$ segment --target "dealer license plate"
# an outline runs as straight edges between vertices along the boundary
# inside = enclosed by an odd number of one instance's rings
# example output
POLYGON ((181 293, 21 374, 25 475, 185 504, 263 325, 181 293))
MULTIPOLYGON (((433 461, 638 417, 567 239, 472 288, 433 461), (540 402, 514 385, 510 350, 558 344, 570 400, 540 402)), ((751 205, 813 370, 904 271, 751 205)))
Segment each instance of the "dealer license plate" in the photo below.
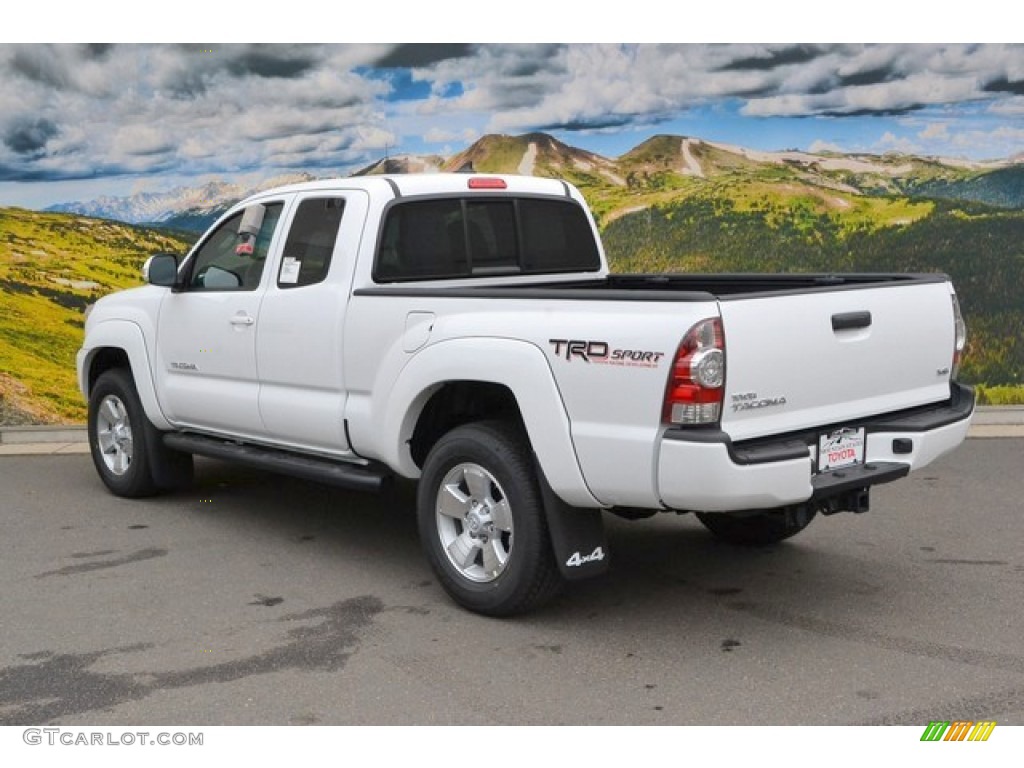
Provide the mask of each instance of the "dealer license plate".
POLYGON ((827 434, 822 434, 819 439, 818 466, 819 471, 826 471, 863 463, 865 447, 865 428, 843 428, 827 434))

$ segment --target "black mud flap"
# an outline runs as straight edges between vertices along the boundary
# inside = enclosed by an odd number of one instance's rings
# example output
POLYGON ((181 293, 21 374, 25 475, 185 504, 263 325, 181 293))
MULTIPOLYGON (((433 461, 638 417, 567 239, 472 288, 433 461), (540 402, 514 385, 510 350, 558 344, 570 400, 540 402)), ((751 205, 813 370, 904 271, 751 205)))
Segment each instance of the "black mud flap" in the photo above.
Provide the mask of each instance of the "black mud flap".
POLYGON ((147 419, 143 427, 143 437, 150 461, 150 470, 154 483, 161 491, 170 492, 182 490, 188 487, 193 481, 193 464, 191 455, 168 449, 164 442, 162 433, 147 419))
POLYGON ((608 547, 600 509, 584 509, 572 507, 560 499, 552 490, 538 467, 538 476, 550 535, 555 556, 562 576, 568 580, 580 580, 599 575, 608 570, 609 564, 608 547))

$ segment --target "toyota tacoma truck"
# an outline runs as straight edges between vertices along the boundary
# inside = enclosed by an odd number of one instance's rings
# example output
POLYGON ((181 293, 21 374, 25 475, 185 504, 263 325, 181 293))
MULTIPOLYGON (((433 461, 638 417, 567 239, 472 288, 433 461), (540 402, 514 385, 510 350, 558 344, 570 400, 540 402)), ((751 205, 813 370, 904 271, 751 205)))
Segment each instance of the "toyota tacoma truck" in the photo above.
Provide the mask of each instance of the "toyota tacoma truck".
POLYGON ((974 393, 956 380, 966 332, 952 284, 941 274, 610 274, 594 221, 579 191, 562 181, 529 177, 443 174, 324 180, 268 190, 241 202, 221 218, 184 257, 153 255, 143 268, 147 285, 104 297, 90 310, 77 363, 79 385, 89 404, 88 431, 93 461, 104 484, 118 496, 141 497, 188 484, 194 455, 214 457, 354 489, 377 490, 400 478, 417 481, 417 519, 425 555, 444 589, 462 606, 487 615, 508 615, 530 610, 555 594, 565 581, 598 574, 609 566, 602 512, 635 519, 659 512, 692 512, 713 534, 732 543, 765 545, 793 536, 820 514, 867 511, 871 486, 896 480, 958 446, 965 437, 974 407, 974 393))

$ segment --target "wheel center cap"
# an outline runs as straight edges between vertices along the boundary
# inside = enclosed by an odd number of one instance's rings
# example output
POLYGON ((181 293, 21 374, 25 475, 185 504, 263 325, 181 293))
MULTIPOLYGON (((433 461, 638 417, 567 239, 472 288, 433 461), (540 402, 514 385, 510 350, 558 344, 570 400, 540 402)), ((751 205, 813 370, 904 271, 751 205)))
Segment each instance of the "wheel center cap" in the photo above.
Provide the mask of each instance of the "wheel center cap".
POLYGON ((483 517, 478 510, 471 510, 466 516, 466 522, 469 532, 474 535, 479 533, 483 530, 485 522, 483 517))

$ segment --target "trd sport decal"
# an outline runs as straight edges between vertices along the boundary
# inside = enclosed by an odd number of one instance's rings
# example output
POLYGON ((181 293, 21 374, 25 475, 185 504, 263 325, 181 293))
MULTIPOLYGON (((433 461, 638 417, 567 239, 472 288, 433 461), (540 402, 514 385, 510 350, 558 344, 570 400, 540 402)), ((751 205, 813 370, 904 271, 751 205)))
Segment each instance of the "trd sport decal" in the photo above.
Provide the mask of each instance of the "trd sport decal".
POLYGON ((553 346, 555 357, 561 357, 570 362, 576 359, 589 363, 618 366, 656 368, 665 353, 644 350, 624 349, 612 349, 608 343, 603 341, 584 340, 550 339, 549 343, 553 346))

